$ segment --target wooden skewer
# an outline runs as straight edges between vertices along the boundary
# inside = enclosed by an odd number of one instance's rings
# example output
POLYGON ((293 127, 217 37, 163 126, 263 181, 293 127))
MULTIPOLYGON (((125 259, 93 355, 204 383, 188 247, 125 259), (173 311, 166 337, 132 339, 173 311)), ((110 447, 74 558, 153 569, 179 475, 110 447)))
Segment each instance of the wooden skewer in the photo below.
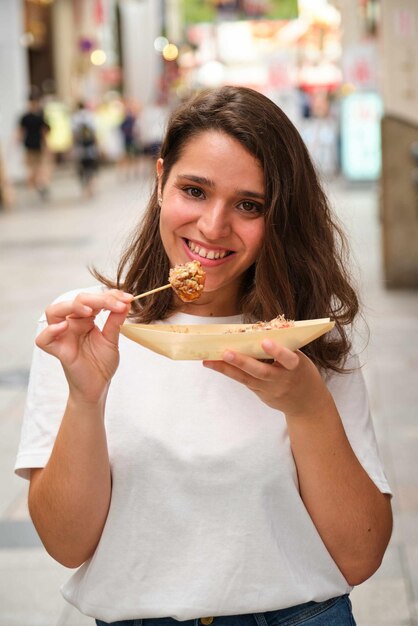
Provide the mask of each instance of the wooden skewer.
POLYGON ((166 289, 171 287, 171 283, 168 283, 168 284, 140 294, 135 296, 132 301, 134 301, 140 299, 144 297, 152 294, 166 289))

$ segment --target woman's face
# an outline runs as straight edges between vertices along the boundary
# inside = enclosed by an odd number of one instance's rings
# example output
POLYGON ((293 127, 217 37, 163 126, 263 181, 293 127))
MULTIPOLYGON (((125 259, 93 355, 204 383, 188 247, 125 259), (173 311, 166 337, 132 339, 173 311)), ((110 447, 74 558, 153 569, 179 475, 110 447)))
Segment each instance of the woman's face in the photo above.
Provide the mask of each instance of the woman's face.
POLYGON ((160 222, 160 232, 163 244, 171 265, 182 264, 192 260, 199 260, 206 273, 205 289, 201 297, 194 302, 183 306, 182 310, 189 313, 206 316, 221 316, 239 313, 238 306, 239 289, 244 273, 255 261, 261 248, 265 232, 264 209, 265 204, 263 171, 259 162, 236 140, 227 134, 217 131, 205 131, 190 140, 184 147, 180 158, 172 168, 163 189, 161 187, 161 177, 164 166, 162 158, 157 162, 157 172, 159 179, 159 195, 162 199, 160 222))

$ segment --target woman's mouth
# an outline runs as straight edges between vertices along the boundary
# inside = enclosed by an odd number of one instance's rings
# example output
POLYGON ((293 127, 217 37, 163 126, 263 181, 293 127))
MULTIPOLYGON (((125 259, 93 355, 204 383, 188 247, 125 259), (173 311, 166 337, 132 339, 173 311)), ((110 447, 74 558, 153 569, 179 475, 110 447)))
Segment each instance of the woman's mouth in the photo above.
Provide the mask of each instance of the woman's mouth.
POLYGON ((184 241, 191 252, 201 258, 211 260, 218 260, 223 259, 230 255, 234 252, 226 249, 216 248, 216 249, 203 246, 192 241, 187 239, 184 240, 184 241))

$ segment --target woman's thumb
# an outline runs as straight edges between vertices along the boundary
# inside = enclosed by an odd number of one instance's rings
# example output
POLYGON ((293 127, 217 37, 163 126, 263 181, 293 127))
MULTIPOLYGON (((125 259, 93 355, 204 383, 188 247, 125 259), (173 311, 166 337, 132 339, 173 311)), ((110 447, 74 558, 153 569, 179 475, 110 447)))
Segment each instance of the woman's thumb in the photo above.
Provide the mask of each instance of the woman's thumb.
POLYGON ((119 341, 120 327, 124 322, 126 318, 130 308, 128 303, 124 312, 112 312, 110 313, 102 331, 103 336, 109 341, 117 346, 119 341))

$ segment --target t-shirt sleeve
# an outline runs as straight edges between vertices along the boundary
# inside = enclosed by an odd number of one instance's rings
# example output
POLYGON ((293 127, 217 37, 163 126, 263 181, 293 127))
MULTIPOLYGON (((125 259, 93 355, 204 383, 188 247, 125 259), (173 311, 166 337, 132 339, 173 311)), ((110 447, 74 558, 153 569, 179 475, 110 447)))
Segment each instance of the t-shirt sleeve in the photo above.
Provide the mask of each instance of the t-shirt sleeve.
POLYGON ((327 385, 333 397, 342 420, 348 438, 353 450, 364 469, 382 493, 392 494, 391 489, 388 483, 379 454, 378 446, 369 407, 368 395, 362 371, 360 367, 358 356, 350 356, 345 367, 354 370, 344 374, 332 373, 327 380, 327 385))
MULTIPOLYGON (((68 395, 68 385, 60 360, 35 346, 33 353, 27 394, 23 417, 21 436, 14 470, 16 474, 24 478, 30 478, 30 468, 41 468, 45 466, 49 459, 61 422, 66 406, 68 395)), ((102 285, 69 292, 61 295, 55 302, 73 299, 80 291, 98 293, 103 290, 102 285)), ((97 326, 102 327, 107 317, 107 313, 101 311, 96 319, 97 326)), ((44 314, 39 320, 36 335, 40 333, 46 326, 47 322, 44 314)))
MULTIPOLYGON (((21 433, 21 437, 14 470, 16 474, 24 478, 29 478, 31 468, 40 468, 45 466, 50 456, 66 405, 68 394, 68 386, 63 369, 59 360, 35 346, 33 354, 21 433)), ((42 317, 38 324, 37 335, 46 327, 46 322, 42 317)))

